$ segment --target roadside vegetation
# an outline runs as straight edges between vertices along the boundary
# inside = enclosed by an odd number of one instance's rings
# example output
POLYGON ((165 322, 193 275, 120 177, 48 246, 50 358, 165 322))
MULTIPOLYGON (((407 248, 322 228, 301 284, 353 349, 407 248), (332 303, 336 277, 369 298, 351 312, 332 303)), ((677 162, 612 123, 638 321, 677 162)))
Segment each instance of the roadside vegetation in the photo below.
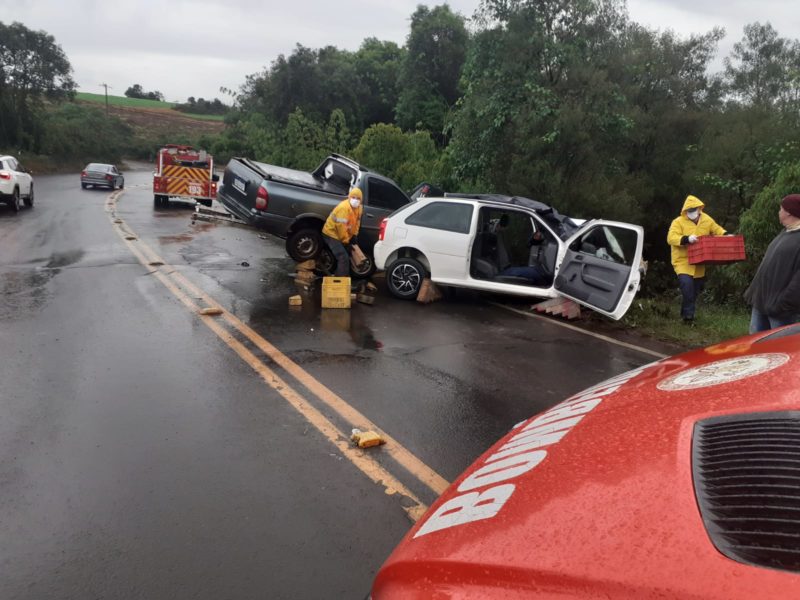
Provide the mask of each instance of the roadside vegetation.
MULTIPOLYGON (((222 133, 208 132, 194 139, 214 153, 220 164, 236 155, 293 168, 312 169, 330 152, 343 153, 392 178, 407 190, 424 179, 449 191, 513 193, 541 200, 576 218, 606 217, 641 224, 645 229, 645 256, 650 265, 639 299, 623 323, 679 343, 698 344, 745 333, 748 309, 740 299, 768 243, 778 231, 777 208, 783 194, 800 191, 800 42, 782 37, 768 22, 747 25, 720 73, 710 71, 725 31, 717 28, 687 37, 646 28, 630 20, 624 1, 483 0, 471 21, 444 5, 416 7, 404 46, 368 36, 354 52, 329 46, 315 49, 299 45, 244 80, 227 115, 208 115, 226 123, 222 133), (665 239, 668 226, 689 193, 700 197, 713 217, 729 231, 746 235, 748 261, 734 265, 712 267, 694 327, 683 327, 678 318, 677 288, 665 239)), ((48 36, 49 49, 61 67, 49 73, 50 85, 28 93, 23 110, 6 98, 22 84, 6 71, 0 93, 0 147, 32 149, 45 154, 57 146, 30 114, 44 110, 66 119, 56 108, 74 96, 67 59, 48 36), (11 129, 5 122, 8 109, 17 120, 11 129)), ((124 152, 114 141, 121 130, 110 125, 108 152, 124 152)), ((194 101, 208 113, 210 101, 194 101)), ((0 36, 0 53, 10 52, 0 36)))

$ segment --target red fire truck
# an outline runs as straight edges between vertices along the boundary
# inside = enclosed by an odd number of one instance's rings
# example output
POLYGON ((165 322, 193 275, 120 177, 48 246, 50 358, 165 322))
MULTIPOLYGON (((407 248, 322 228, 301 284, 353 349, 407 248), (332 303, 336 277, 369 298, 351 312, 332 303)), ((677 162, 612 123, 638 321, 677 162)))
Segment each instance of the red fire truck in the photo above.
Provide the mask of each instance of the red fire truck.
POLYGON ((167 144, 159 150, 153 180, 154 204, 158 206, 166 205, 171 197, 196 201, 210 207, 216 195, 219 176, 214 174, 213 169, 214 165, 213 157, 204 150, 199 150, 187 145, 167 144))

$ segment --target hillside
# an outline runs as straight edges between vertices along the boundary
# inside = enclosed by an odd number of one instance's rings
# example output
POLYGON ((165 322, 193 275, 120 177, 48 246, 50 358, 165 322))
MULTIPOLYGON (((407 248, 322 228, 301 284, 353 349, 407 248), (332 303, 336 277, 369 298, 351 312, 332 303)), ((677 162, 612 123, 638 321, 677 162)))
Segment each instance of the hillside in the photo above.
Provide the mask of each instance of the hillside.
MULTIPOLYGON (((211 115, 193 115, 172 110, 173 103, 114 96, 108 96, 108 113, 116 116, 132 127, 137 137, 148 140, 157 140, 166 142, 172 139, 179 141, 193 139, 203 135, 212 135, 220 133, 225 127, 221 116, 211 115)), ((101 94, 78 93, 75 101, 105 108, 105 97, 101 94)))

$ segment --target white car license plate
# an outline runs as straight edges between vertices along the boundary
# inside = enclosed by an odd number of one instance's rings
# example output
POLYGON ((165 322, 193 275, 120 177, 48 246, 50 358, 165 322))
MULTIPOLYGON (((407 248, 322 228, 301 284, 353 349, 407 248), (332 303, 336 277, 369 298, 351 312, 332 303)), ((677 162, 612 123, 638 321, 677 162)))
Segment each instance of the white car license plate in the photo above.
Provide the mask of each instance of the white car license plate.
POLYGON ((233 183, 233 187, 239 191, 244 194, 246 190, 246 185, 245 181, 235 177, 233 183))

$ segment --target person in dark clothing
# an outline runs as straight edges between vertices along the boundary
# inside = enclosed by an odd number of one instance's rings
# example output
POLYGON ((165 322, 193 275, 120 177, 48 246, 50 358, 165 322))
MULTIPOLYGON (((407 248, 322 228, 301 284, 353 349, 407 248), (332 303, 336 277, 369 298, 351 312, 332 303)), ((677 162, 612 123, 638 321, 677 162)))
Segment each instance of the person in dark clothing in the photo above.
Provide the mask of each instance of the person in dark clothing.
POLYGON ((785 229, 771 242, 760 265, 750 285, 743 295, 752 308, 750 334, 794 323, 800 322, 800 194, 792 194, 782 198, 779 219, 785 229))

